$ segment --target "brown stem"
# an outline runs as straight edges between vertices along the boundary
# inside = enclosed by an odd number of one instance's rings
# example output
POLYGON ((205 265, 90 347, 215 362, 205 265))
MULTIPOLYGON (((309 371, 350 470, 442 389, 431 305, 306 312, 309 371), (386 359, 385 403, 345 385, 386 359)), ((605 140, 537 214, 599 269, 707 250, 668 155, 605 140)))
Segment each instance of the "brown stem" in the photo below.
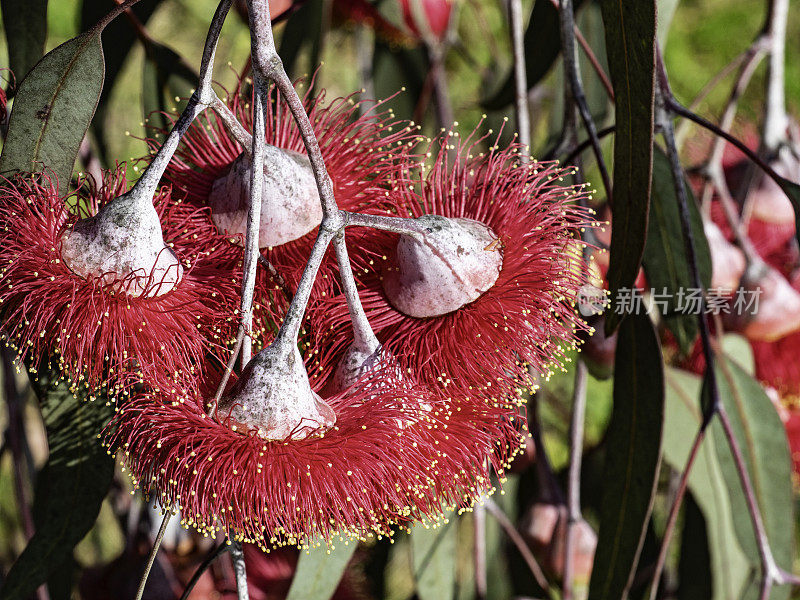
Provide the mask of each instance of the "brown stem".
POLYGON ((210 552, 198 567, 187 584, 179 600, 187 600, 198 581, 210 566, 220 555, 229 550, 229 545, 226 537, 221 543, 210 552))
POLYGON ((520 145, 521 143, 526 150, 521 156, 521 160, 526 163, 529 159, 531 142, 530 127, 530 117, 528 101, 528 89, 526 69, 526 60, 524 46, 524 38, 521 0, 507 0, 507 9, 509 20, 514 60, 515 94, 515 104, 516 122, 520 145))
POLYGON ((487 574, 486 551, 486 508, 480 505, 476 505, 473 510, 474 536, 473 563, 475 578, 475 594, 476 600, 485 600, 487 596, 487 574))
POLYGON ((545 592, 550 599, 554 598, 553 592, 540 566, 520 534, 502 510, 490 497, 485 497, 484 503, 487 510, 495 519, 515 546, 519 552, 535 579, 537 583, 545 592))
POLYGON ((149 575, 156 558, 160 546, 164 536, 169 522, 172 515, 171 510, 167 509, 152 547, 146 564, 145 569, 140 581, 135 600, 141 600, 144 592, 149 575))
POLYGON ((581 520, 580 493, 580 477, 582 458, 588 370, 583 360, 577 359, 576 364, 572 408, 572 416, 570 426, 570 454, 568 474, 567 503, 567 523, 564 550, 563 589, 562 600, 571 600, 573 596, 574 546, 575 525, 581 520))
POLYGON ((559 0, 560 6, 559 13, 562 49, 565 73, 572 95, 590 140, 608 199, 612 199, 612 191, 611 182, 601 149, 596 127, 591 115, 584 92, 577 57, 575 42, 573 5, 572 0, 559 0))
POLYGON ((677 519, 688 485, 688 478, 698 455, 707 430, 708 422, 704 422, 696 435, 680 479, 669 514, 653 575, 649 599, 655 600, 663 570, 665 565, 668 549, 677 523, 677 519))

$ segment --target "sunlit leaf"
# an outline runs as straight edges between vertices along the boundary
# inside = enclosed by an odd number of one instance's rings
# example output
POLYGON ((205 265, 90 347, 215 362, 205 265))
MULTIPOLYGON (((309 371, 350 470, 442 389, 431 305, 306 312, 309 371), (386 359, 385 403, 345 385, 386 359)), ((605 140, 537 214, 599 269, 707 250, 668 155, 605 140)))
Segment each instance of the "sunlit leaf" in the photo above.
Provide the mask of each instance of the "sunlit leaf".
POLYGON ((453 600, 455 592, 457 545, 457 518, 451 514, 448 522, 436 527, 427 528, 421 524, 415 525, 410 534, 414 578, 417 595, 421 600, 453 600))
POLYGON ((293 580, 287 596, 287 600, 327 600, 332 597, 358 544, 351 540, 347 545, 340 543, 330 552, 324 547, 314 549, 307 553, 301 553, 293 580))
POLYGON ((99 31, 84 34, 68 41, 51 51, 38 63, 21 84, 12 110, 8 132, 0 160, 0 172, 49 170, 65 188, 68 184, 80 145, 94 114, 103 85, 104 73, 104 61, 99 31))
MULTIPOLYGON (((786 524, 794 522, 794 506, 792 482, 792 462, 784 427, 776 410, 760 384, 735 363, 727 358, 721 358, 716 363, 720 400, 725 407, 748 470, 773 555, 778 565, 789 572, 792 568, 795 542, 793 528, 786 524)), ((715 420, 711 428, 713 432, 722 471, 729 488, 736 534, 743 549, 753 563, 759 565, 756 541, 748 509, 731 450, 719 420, 715 420)), ((788 599, 791 590, 789 586, 774 587, 770 596, 771 600, 788 599)))
MULTIPOLYGON (((713 593, 710 600, 737 600, 748 578, 751 566, 739 543, 734 529, 733 514, 728 486, 717 456, 714 431, 709 429, 690 473, 688 486, 704 517, 710 562, 710 571, 713 593)), ((663 453, 664 461, 677 472, 684 471, 691 447, 702 422, 700 403, 701 378, 695 374, 668 367, 665 373, 666 387, 665 420, 663 453)))

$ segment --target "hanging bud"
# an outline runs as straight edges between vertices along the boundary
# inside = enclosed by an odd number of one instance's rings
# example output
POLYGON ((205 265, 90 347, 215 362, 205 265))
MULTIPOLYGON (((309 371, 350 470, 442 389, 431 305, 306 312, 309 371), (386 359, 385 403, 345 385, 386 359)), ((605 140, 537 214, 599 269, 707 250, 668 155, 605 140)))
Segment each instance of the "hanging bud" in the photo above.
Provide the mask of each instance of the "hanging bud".
POLYGON ((304 439, 313 431, 331 427, 336 421, 336 413, 311 388, 299 350, 294 346, 288 353, 280 346, 273 344, 264 349, 249 362, 229 394, 220 400, 218 411, 220 418, 239 429, 257 432, 259 436, 267 440, 304 439))
POLYGON ((331 393, 337 393, 342 392, 355 384, 366 374, 380 363, 385 358, 384 353, 380 347, 373 350, 353 342, 344 353, 331 382, 331 393))
MULTIPOLYGON (((521 526, 522 533, 534 554, 548 574, 557 579, 562 579, 564 572, 564 555, 568 521, 567 509, 566 505, 537 502, 530 507, 523 518, 521 526)), ((588 584, 591 575, 597 542, 597 536, 594 530, 582 517, 573 526, 573 584, 582 587, 588 584)))
POLYGON ((703 227, 708 241, 712 264, 711 288, 732 290, 737 288, 744 272, 746 263, 744 255, 741 250, 726 240, 719 228, 713 222, 706 222, 703 227))
POLYGON ((420 318, 440 316, 459 309, 475 300, 494 285, 501 271, 503 260, 502 245, 492 229, 476 220, 458 217, 450 218, 433 215, 425 215, 415 219, 424 229, 422 236, 401 235, 396 250, 396 264, 386 268, 383 278, 383 287, 389 301, 396 309, 409 316, 420 318))
POLYGON ((758 302, 749 307, 747 311, 735 310, 725 317, 726 326, 730 329, 740 331, 751 341, 774 341, 800 329, 800 293, 775 269, 760 262, 749 266, 742 280, 743 290, 757 295, 758 302))
POLYGON ((151 199, 134 189, 104 205, 96 215, 82 219, 64 232, 61 238, 61 257, 74 273, 87 279, 98 278, 105 284, 115 286, 131 297, 153 297, 169 293, 183 277, 183 269, 178 259, 171 249, 165 245, 159 218, 151 199))
POLYGON ((447 31, 453 7, 453 0, 400 0, 405 24, 417 37, 424 37, 428 30, 437 41, 442 41, 447 31))
MULTIPOLYGON (((306 156, 297 152, 266 145, 265 150, 259 238, 259 248, 278 246, 297 239, 310 232, 321 223, 322 211, 316 183, 310 162, 306 156)), ((243 153, 230 165, 228 171, 214 181, 208 200, 212 213, 212 220, 220 231, 233 235, 239 234, 244 237, 246 233, 250 198, 251 162, 249 156, 243 153)))

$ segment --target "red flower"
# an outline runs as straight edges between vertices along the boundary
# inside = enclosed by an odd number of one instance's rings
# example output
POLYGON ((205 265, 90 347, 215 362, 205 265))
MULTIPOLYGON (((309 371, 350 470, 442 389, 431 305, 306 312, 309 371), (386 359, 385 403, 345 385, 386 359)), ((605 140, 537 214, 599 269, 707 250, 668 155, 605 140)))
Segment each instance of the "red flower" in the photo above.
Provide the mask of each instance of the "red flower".
POLYGON ((206 243, 202 252, 196 250, 194 238, 199 226, 207 221, 202 211, 172 199, 169 188, 161 188, 154 201, 163 226, 164 238, 184 266, 183 275, 175 288, 162 296, 145 293, 136 297, 127 294, 128 279, 115 281, 111 272, 99 277, 82 277, 71 270, 61 255, 62 234, 74 226, 80 216, 90 216, 125 191, 125 173, 121 169, 108 175, 99 190, 84 186, 79 195, 68 197, 61 195, 53 182, 19 178, 3 183, 0 207, 0 304, 3 310, 2 326, 14 346, 36 369, 42 361, 57 360, 62 371, 77 384, 85 384, 93 391, 107 383, 113 395, 124 392, 144 378, 185 377, 212 352, 216 351, 230 341, 240 285, 236 277, 215 267, 218 262, 230 262, 231 250, 219 235, 206 232, 206 243))
MULTIPOLYGON (((428 386, 456 384, 460 390, 487 390, 492 395, 504 395, 513 386, 529 380, 528 367, 543 375, 563 360, 566 348, 577 346, 576 331, 586 328, 571 304, 584 280, 582 262, 574 251, 580 229, 591 225, 587 212, 573 202, 587 195, 580 187, 563 185, 560 179, 570 171, 551 163, 520 164, 518 147, 470 158, 475 145, 463 148, 462 157, 453 164, 442 147, 428 173, 397 181, 393 193, 396 213, 405 216, 439 215, 486 230, 474 254, 485 257, 491 253, 492 264, 467 283, 484 291, 475 300, 439 316, 411 316, 395 307, 387 295, 388 285, 397 285, 398 234, 361 230, 349 238, 352 245, 355 239, 360 250, 351 252, 365 310, 380 342, 428 386), (493 284, 487 274, 497 277, 493 284)), ((312 376, 327 378, 336 367, 350 340, 340 334, 348 329, 348 307, 341 296, 319 299, 309 311, 309 328, 323 352, 308 367, 312 376)), ((424 281, 427 276, 404 272, 404 276, 424 281)), ((461 245, 448 260, 460 261, 461 245)), ((417 264, 435 262, 418 257, 417 264)))
POLYGON ((418 37, 423 37, 426 31, 430 32, 436 40, 441 40, 446 34, 449 24, 453 6, 453 0, 400 0, 404 21, 411 31, 418 37), (424 23, 418 23, 418 15, 425 19, 424 23), (422 9, 422 16, 417 13, 418 7, 422 9), (414 5, 418 3, 419 7, 414 5))
MULTIPOLYGON (((339 207, 345 210, 371 211, 378 207, 386 196, 385 183, 402 162, 395 158, 400 148, 417 141, 416 128, 391 120, 390 112, 380 112, 380 103, 364 113, 365 100, 356 101, 353 95, 327 102, 324 90, 312 97, 309 89, 304 98, 304 105, 315 131, 339 207)), ((273 159, 294 162, 293 169, 280 168, 280 179, 287 178, 287 173, 295 170, 299 182, 292 191, 302 188, 302 199, 293 203, 282 225, 264 226, 266 217, 262 215, 262 242, 266 235, 295 227, 301 221, 308 226, 293 233, 305 235, 284 243, 262 244, 263 253, 284 279, 291 291, 297 284, 304 268, 321 218, 321 210, 316 188, 310 169, 296 166, 306 160, 305 148, 295 120, 277 91, 273 88, 273 101, 266 120, 266 138, 273 159), (306 208, 297 211, 301 203, 306 208)), ((219 186, 232 169, 243 167, 236 162, 244 150, 229 134, 218 117, 208 111, 192 123, 168 168, 164 177, 186 195, 187 201, 197 206, 209 206, 215 183, 219 186)), ((248 131, 252 131, 251 94, 242 84, 228 100, 231 109, 248 131)), ((266 287, 274 288, 278 282, 269 280, 266 287)), ((325 279, 327 269, 323 269, 321 280, 325 279)))
POLYGON ((524 443, 514 424, 519 415, 511 406, 494 407, 464 398, 435 398, 421 386, 395 380, 392 369, 374 370, 349 390, 325 399, 337 414, 336 426, 298 440, 268 441, 252 433, 242 433, 206 415, 200 395, 173 393, 146 393, 122 407, 109 427, 109 441, 124 454, 135 482, 159 497, 162 505, 180 506, 186 525, 214 535, 216 531, 266 547, 308 544, 318 538, 331 543, 334 536, 391 535, 392 526, 423 518, 438 518, 444 504, 461 508, 491 489, 490 468, 501 474, 524 443))

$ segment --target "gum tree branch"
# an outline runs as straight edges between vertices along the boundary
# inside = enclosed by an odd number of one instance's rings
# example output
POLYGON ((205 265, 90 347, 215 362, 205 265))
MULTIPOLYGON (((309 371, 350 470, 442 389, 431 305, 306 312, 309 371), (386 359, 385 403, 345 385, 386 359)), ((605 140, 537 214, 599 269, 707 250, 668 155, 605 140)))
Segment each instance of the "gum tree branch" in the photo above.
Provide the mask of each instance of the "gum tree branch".
POLYGON ((519 136, 519 142, 524 146, 525 151, 521 156, 522 162, 528 162, 529 158, 531 142, 530 131, 530 119, 528 99, 528 87, 526 69, 526 61, 524 45, 524 36, 521 0, 507 0, 507 7, 514 59, 515 97, 515 108, 517 129, 519 136))
POLYGON ((172 515, 171 509, 169 507, 166 511, 155 540, 148 557, 142 577, 141 577, 135 600, 141 600, 143 596, 149 574, 155 561, 158 551, 166 531, 167 527, 172 515))
POLYGON ((560 9, 559 14, 564 65, 565 72, 571 93, 590 140, 597 162, 604 188, 609 199, 613 196, 609 174, 602 153, 596 127, 589 110, 583 87, 577 59, 577 50, 575 44, 573 0, 559 0, 560 9))
POLYGON ((575 525, 581 520, 580 487, 580 478, 582 459, 588 371, 583 360, 577 360, 576 365, 573 395, 573 403, 569 435, 570 439, 570 454, 568 474, 567 501, 567 524, 564 548, 563 588, 562 593, 563 600, 572 600, 573 595, 574 550, 575 540, 574 541, 575 525))
POLYGON ((491 497, 485 497, 484 503, 487 510, 495 519, 501 527, 517 549, 534 577, 537 583, 545 592, 548 598, 554 598, 553 592, 541 568, 522 537, 503 511, 494 501, 491 497))
POLYGON ((788 119, 785 103, 785 51, 786 31, 789 7, 789 0, 770 0, 768 16, 768 33, 770 41, 770 52, 767 73, 766 108, 764 118, 762 142, 765 153, 770 154, 775 154, 786 139, 786 132, 788 125, 788 119))
MULTIPOLYGON (((728 444, 731 450, 746 500, 757 543, 762 572, 759 600, 766 600, 774 583, 783 583, 785 578, 774 559, 745 461, 733 431, 726 409, 720 401, 714 367, 708 324, 703 315, 704 298, 699 313, 700 333, 706 365, 705 383, 709 392, 711 402, 703 416, 701 433, 715 416, 719 418, 728 444)), ((670 88, 660 49, 657 54, 658 98, 659 106, 658 114, 659 124, 666 143, 667 153, 672 169, 674 182, 680 207, 680 214, 686 252, 693 284, 697 289, 702 289, 688 209, 688 204, 682 168, 679 161, 670 112, 673 105, 677 105, 670 88)), ((686 486, 684 485, 675 498, 672 511, 677 512, 684 497, 686 486)), ((665 538, 672 534, 672 529, 665 531, 665 538)), ((683 473, 682 478, 688 478, 688 469, 683 473)), ((690 469, 694 459, 687 465, 690 469)), ((699 446, 700 441, 695 440, 695 444, 699 446)))
POLYGON ((284 69, 282 62, 276 51, 269 14, 269 8, 266 0, 247 0, 251 18, 251 34, 253 38, 252 64, 254 73, 263 81, 272 80, 289 108, 298 126, 313 170, 323 210, 323 217, 317 238, 295 294, 275 341, 288 350, 296 344, 301 323, 314 281, 329 243, 341 233, 341 241, 337 242, 337 256, 345 295, 351 315, 354 320, 354 335, 363 337, 363 341, 371 343, 374 338, 356 290, 351 266, 347 257, 344 235, 345 218, 343 212, 339 210, 334 197, 332 182, 328 175, 315 133, 302 102, 284 69))
POLYGON ((231 548, 226 537, 221 543, 210 552, 196 570, 187 584, 179 600, 188 600, 189 596, 197 583, 213 562, 217 558, 222 554, 231 548))

